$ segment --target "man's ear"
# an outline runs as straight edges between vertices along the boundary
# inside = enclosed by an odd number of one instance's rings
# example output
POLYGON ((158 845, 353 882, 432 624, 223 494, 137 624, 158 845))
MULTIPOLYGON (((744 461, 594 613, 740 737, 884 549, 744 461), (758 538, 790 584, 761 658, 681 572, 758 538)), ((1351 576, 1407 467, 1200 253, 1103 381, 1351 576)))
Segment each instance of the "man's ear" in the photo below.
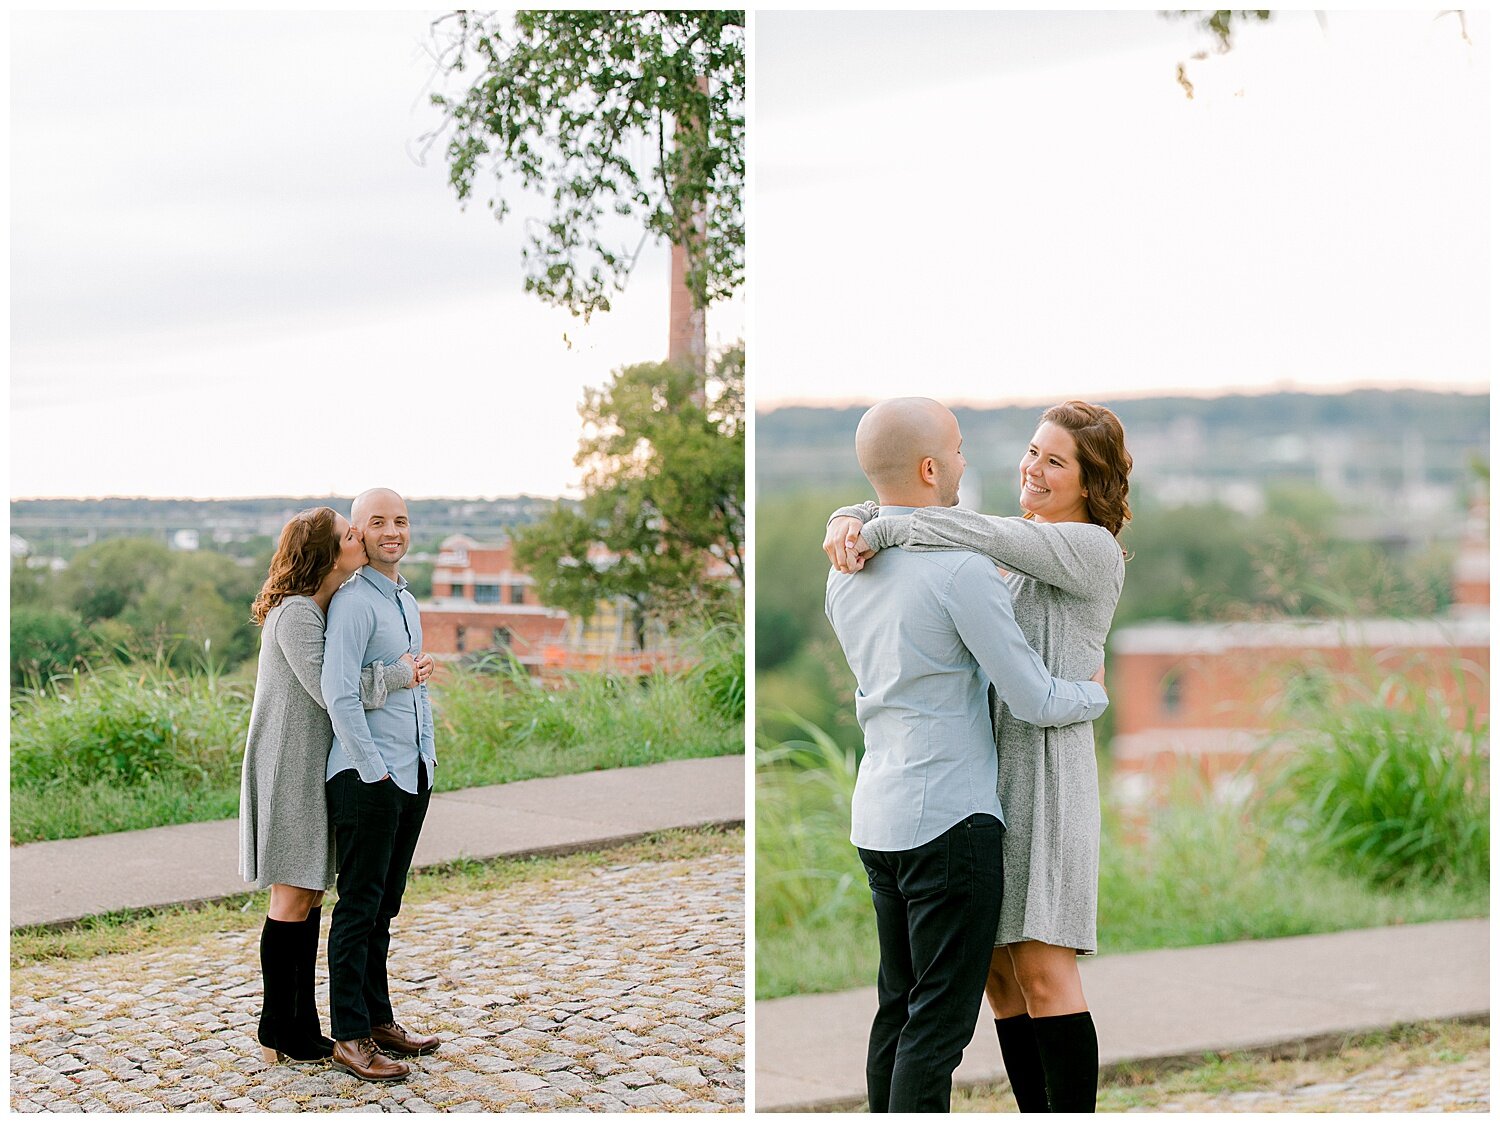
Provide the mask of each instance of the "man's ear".
POLYGON ((935 458, 927 457, 922 459, 919 466, 919 478, 925 483, 935 483, 937 470, 935 458))

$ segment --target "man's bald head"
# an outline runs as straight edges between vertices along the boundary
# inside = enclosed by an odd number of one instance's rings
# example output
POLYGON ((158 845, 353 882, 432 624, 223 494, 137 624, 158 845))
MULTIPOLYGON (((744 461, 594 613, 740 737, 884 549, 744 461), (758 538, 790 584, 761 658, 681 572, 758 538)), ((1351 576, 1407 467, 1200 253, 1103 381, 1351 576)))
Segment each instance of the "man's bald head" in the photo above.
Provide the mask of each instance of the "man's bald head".
POLYGON ((951 506, 957 503, 957 489, 964 465, 958 421, 949 409, 930 398, 906 397, 880 401, 863 415, 856 433, 856 451, 859 463, 883 504, 914 506, 951 506))
POLYGON ((354 499, 351 509, 350 522, 357 526, 361 525, 370 511, 375 508, 393 504, 398 505, 403 513, 407 510, 405 501, 396 491, 384 488, 372 488, 361 493, 354 499))

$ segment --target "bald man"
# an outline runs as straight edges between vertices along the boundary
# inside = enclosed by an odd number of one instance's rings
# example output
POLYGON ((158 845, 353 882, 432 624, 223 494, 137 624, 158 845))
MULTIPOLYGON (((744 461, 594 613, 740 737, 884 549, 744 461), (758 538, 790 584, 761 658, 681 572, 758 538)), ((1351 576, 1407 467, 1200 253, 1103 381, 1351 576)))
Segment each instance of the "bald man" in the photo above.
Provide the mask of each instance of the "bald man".
POLYGON ((329 608, 321 685, 335 733, 326 771, 326 789, 338 860, 338 900, 332 915, 328 947, 332 1033, 336 1040, 331 1065, 368 1081, 405 1079, 411 1068, 393 1057, 422 1055, 437 1048, 438 1038, 410 1033, 394 1019, 386 976, 391 921, 397 914, 431 793, 435 756, 432 716, 426 686, 393 693, 383 710, 365 711, 357 698, 359 669, 375 662, 389 665, 408 653, 421 654, 422 632, 418 607, 397 567, 410 546, 410 518, 403 498, 390 489, 371 489, 355 498, 349 522, 362 534, 370 563, 335 593, 329 608))
MULTIPOLYGON (((996 793, 997 764, 988 697, 990 686, 1020 719, 1042 726, 1059 726, 1097 718, 1108 704, 1101 685, 1055 680, 1026 642, 1014 618, 1009 590, 991 561, 968 551, 917 552, 894 548, 877 554, 860 572, 829 572, 825 609, 857 681, 856 709, 865 744, 852 803, 851 834, 870 882, 880 949, 877 1007, 865 1066, 871 1111, 948 1111, 952 1076, 976 1024, 1001 905, 1003 812, 996 793)), ((922 397, 881 401, 863 416, 855 438, 859 463, 876 491, 883 516, 927 506, 955 506, 965 465, 958 419, 939 403, 922 397)))

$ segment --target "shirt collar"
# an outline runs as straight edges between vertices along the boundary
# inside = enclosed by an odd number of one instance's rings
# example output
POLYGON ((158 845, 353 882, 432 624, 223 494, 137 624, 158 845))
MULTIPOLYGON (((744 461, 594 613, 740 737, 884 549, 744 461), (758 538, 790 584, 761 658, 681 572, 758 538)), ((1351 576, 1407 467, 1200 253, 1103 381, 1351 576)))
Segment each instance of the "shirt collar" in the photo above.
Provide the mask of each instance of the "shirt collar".
POLYGON ((406 578, 398 573, 398 578, 395 582, 370 566, 359 569, 359 575, 370 581, 375 588, 384 595, 390 597, 395 597, 407 588, 406 578))
POLYGON ((879 511, 880 515, 908 515, 914 513, 918 508, 910 506, 896 505, 881 505, 879 511))

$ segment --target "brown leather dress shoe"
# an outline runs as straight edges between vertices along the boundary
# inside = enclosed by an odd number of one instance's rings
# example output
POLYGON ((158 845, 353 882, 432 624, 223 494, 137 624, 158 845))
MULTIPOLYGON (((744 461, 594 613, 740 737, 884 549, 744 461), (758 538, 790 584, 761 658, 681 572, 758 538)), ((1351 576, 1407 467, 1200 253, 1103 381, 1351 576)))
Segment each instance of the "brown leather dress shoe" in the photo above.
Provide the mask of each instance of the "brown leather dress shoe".
POLYGON ((378 1047, 383 1051, 393 1056, 419 1056, 434 1052, 440 1044, 440 1039, 434 1035, 425 1036, 412 1034, 398 1023, 393 1022, 372 1027, 371 1034, 378 1047))
POLYGON ((407 1064, 393 1060, 382 1053, 373 1039, 367 1038, 336 1042, 330 1062, 332 1067, 349 1073, 367 1081, 384 1082, 404 1080, 411 1070, 407 1064))

